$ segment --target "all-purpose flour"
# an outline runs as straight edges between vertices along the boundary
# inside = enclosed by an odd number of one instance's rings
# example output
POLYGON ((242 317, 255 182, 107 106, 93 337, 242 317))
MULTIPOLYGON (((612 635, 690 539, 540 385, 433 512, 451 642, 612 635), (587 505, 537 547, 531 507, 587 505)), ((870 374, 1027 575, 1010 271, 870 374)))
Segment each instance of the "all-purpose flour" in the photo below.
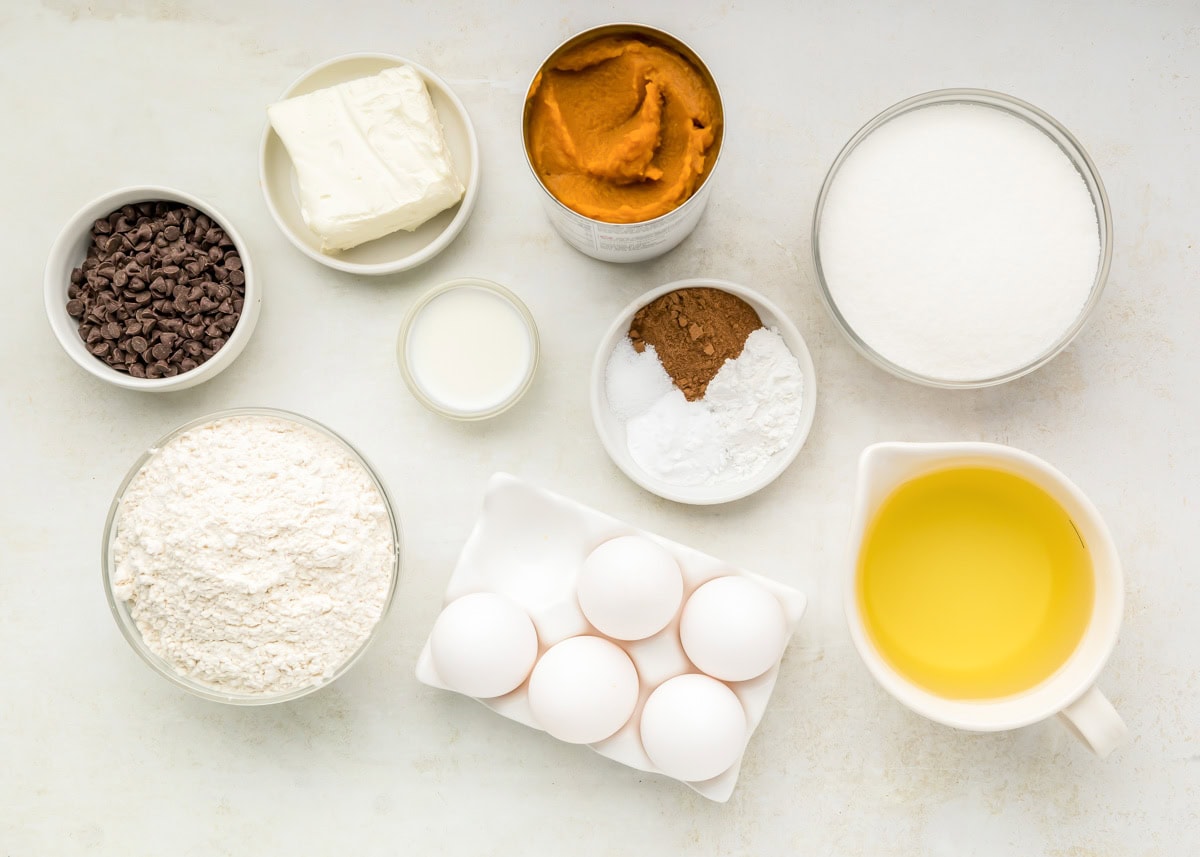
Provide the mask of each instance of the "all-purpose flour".
POLYGON ((798 362, 777 332, 762 327, 750 333, 738 358, 726 361, 708 385, 704 397, 690 402, 672 383, 650 347, 638 355, 626 340, 616 346, 606 371, 607 398, 616 415, 626 420, 627 443, 632 458, 647 472, 678 486, 712 484, 751 478, 763 470, 774 455, 787 448, 800 423, 803 401, 803 375, 798 362))
POLYGON ((272 695, 326 680, 368 637, 385 607, 395 552, 392 530, 382 496, 364 468, 340 444, 313 429, 275 416, 230 416, 182 433, 157 451, 130 482, 118 514, 112 580, 115 597, 130 603, 130 611, 147 646, 175 667, 176 671, 216 690, 272 695))

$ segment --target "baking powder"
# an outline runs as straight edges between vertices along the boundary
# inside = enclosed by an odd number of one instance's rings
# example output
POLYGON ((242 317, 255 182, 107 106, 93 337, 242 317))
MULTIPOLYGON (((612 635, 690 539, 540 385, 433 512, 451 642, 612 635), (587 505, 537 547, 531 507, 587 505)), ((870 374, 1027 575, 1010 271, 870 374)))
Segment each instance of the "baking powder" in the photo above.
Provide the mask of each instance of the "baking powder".
MULTIPOLYGON (((773 456, 787 447, 800 423, 803 401, 803 375, 797 360, 776 331, 761 327, 750 334, 739 357, 726 361, 708 386, 704 398, 688 402, 681 391, 672 387, 626 419, 626 437, 631 456, 643 470, 670 483, 683 486, 713 484, 752 478, 764 469, 773 456)), ((634 403, 646 401, 646 392, 661 388, 661 377, 666 375, 658 359, 648 360, 643 352, 636 363, 630 363, 631 346, 626 341, 615 348, 607 374, 607 396, 619 418, 633 410, 634 403)))
POLYGON ((117 519, 112 580, 115 597, 130 603, 130 612, 147 646, 183 675, 217 690, 249 694, 277 694, 325 681, 363 644, 382 615, 390 585, 395 555, 393 532, 382 495, 362 465, 336 441, 311 428, 271 415, 229 416, 178 435, 155 452, 126 488, 117 519))

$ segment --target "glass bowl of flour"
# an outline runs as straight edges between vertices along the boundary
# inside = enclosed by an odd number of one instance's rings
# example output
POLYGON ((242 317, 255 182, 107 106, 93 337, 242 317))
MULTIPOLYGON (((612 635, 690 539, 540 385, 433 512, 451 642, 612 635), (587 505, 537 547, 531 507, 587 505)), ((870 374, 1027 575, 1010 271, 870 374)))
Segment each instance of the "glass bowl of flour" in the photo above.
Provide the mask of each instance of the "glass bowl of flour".
POLYGON ((1094 163, 1073 135, 1042 110, 1003 93, 974 89, 946 89, 919 95, 892 106, 863 126, 838 154, 824 182, 816 205, 811 242, 821 296, 840 328, 860 354, 896 376, 932 387, 983 388, 1018 378, 1046 364, 1076 337, 1098 304, 1110 267, 1112 235, 1108 199, 1094 163))
POLYGON ((258 705, 294 700, 329 684, 349 670, 368 649, 391 605, 399 570, 400 534, 385 488, 364 459, 348 442, 317 422, 282 410, 238 409, 212 414, 185 424, 159 440, 139 458, 121 484, 108 514, 102 552, 103 580, 108 602, 121 632, 137 654, 164 678, 204 699, 231 704, 258 705))

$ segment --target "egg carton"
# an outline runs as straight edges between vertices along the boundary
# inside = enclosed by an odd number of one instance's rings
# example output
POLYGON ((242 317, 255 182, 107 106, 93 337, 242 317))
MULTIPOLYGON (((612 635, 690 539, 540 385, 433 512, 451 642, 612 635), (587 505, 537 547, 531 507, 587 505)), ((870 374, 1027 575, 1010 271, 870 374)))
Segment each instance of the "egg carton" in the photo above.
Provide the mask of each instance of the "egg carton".
MULTIPOLYGON (((528 612, 538 633, 538 656, 563 639, 585 634, 605 637, 587 621, 576 599, 576 578, 588 554, 606 540, 627 535, 642 536, 665 548, 678 561, 684 581, 684 602, 701 584, 718 577, 736 575, 751 579, 777 597, 788 621, 790 640, 806 608, 806 596, 799 591, 738 568, 689 547, 636 528, 576 502, 531 485, 500 472, 489 479, 482 512, 461 553, 446 590, 445 604, 475 592, 497 593, 513 600, 528 612)), ((630 719, 614 735, 590 746, 596 753, 637 770, 667 776, 655 767, 643 749, 638 730, 642 708, 652 689, 676 675, 701 672, 688 660, 679 638, 679 613, 661 632, 639 641, 610 640, 627 652, 637 670, 640 683, 638 702, 630 719)), ((747 721, 746 743, 762 719, 780 671, 778 660, 767 672, 749 681, 727 682, 743 706, 747 721)), ((504 717, 540 730, 528 703, 527 682, 505 696, 478 701, 504 717)), ((730 769, 709 780, 684 783, 706 798, 720 802, 728 800, 736 784, 746 744, 730 769)), ((452 691, 436 672, 427 639, 416 666, 417 679, 430 686, 452 691)))

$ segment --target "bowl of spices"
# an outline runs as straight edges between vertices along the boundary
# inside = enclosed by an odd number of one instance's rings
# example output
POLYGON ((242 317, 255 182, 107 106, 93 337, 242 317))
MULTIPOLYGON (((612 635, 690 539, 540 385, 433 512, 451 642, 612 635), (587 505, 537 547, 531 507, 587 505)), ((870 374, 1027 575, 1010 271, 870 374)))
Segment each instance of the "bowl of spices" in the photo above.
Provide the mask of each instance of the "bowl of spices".
POLYGON ((229 220, 210 204, 185 192, 158 186, 127 187, 104 195, 80 209, 69 221, 51 247, 44 278, 44 300, 50 324, 64 350, 82 368, 103 381, 125 388, 153 392, 181 390, 211 378, 231 364, 248 342, 258 318, 261 298, 244 242, 229 220))
POLYGON ((103 581, 110 608, 125 639, 146 663, 174 684, 207 700, 240 705, 261 705, 299 698, 329 684, 350 669, 374 638, 391 604, 399 568, 399 531, 386 491, 365 460, 350 444, 324 426, 296 414, 266 409, 237 409, 209 415, 183 425, 151 446, 134 464, 118 490, 108 515, 102 551, 103 581))
POLYGON ((1112 251, 1111 215, 1104 187, 1094 163, 1074 136, 1045 112, 1010 95, 978 89, 951 89, 921 94, 888 108, 860 129, 837 156, 820 191, 814 218, 812 245, 821 296, 840 328, 860 354, 896 376, 932 387, 981 388, 1019 378, 1043 365, 1068 346, 1094 312, 1107 279, 1112 251))
POLYGON ((527 307, 515 293, 499 284, 477 278, 462 278, 436 286, 417 299, 403 321, 397 345, 398 361, 403 378, 415 398, 433 412, 456 420, 473 421, 497 416, 512 407, 530 387, 541 356, 537 326, 527 307))
POLYGON ((809 434, 816 408, 816 379, 811 357, 799 331, 777 306, 748 288, 721 280, 695 279, 666 284, 633 301, 618 316, 599 345, 592 367, 591 404, 595 426, 608 455, 629 478, 650 492, 677 502, 702 505, 733 501, 752 494, 772 482, 792 463, 809 434))

